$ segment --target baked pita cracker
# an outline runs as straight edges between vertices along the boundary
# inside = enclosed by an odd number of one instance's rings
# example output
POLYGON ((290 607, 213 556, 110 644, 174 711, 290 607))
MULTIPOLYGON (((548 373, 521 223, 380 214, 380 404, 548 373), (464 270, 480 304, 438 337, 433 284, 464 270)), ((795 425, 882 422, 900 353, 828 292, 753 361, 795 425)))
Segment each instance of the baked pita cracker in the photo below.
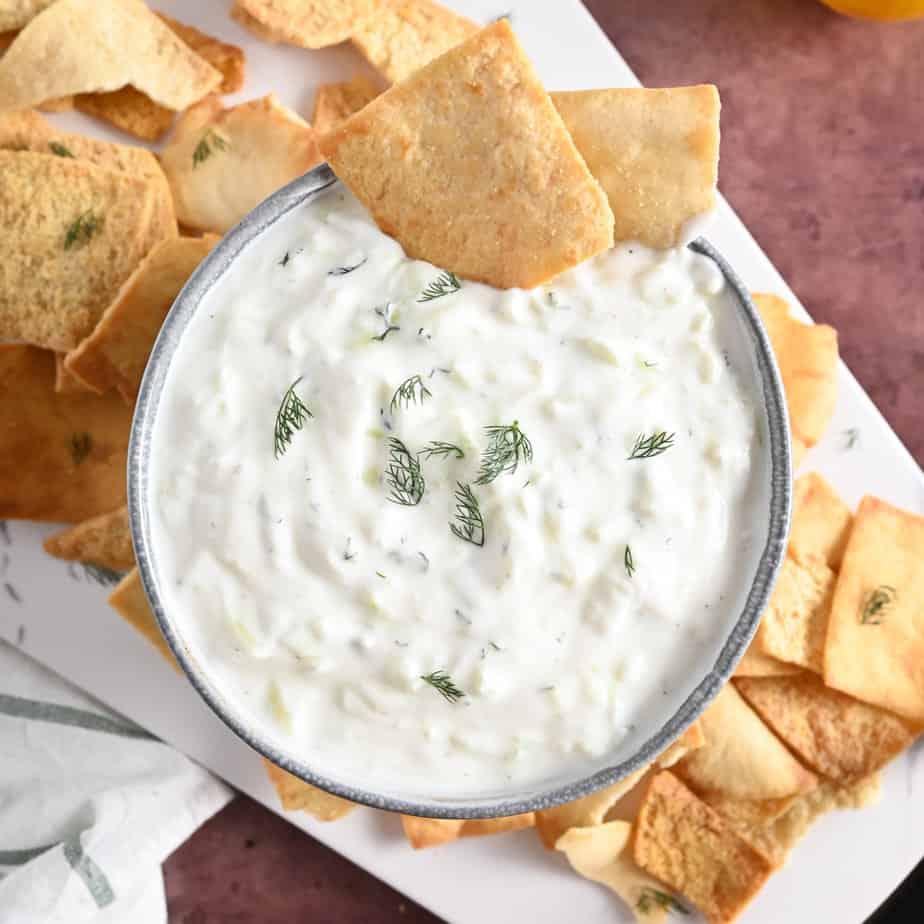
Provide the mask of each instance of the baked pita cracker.
POLYGON ((166 210, 160 186, 151 181, 108 170, 77 159, 27 151, 0 151, 0 221, 6 229, 7 255, 0 283, 0 339, 25 341, 60 352, 69 351, 88 335, 127 277, 156 242, 177 235, 176 221, 166 210))
POLYGON ((127 507, 123 505, 115 510, 86 520, 46 538, 43 544, 46 553, 61 559, 82 562, 124 573, 134 567, 135 562, 129 525, 127 507))
POLYGON ((476 837, 513 832, 530 828, 535 826, 535 813, 529 812, 500 818, 476 819, 465 820, 460 833, 461 838, 476 837))
POLYGON ((183 114, 170 141, 160 157, 173 192, 179 221, 188 227, 221 233, 227 231, 265 198, 318 163, 319 157, 311 128, 305 121, 284 106, 272 95, 225 110, 217 97, 209 97, 183 114))
POLYGON ((387 0, 373 18, 357 27, 352 34, 352 42, 369 62, 390 82, 401 82, 422 67, 477 32, 479 27, 476 23, 453 12, 432 0, 387 0))
POLYGON ((155 617, 149 606, 137 568, 133 568, 114 589, 108 600, 109 604, 135 629, 148 640, 177 672, 181 672, 179 665, 161 633, 155 617))
POLYGON ((700 800, 670 771, 661 771, 652 780, 645 794, 634 829, 633 858, 642 869, 695 904, 711 924, 724 924, 735 919, 761 888, 772 870, 772 864, 731 829, 713 809, 700 800))
POLYGON ((678 739, 669 746, 655 761, 655 766, 666 769, 671 767, 684 758, 690 753, 705 746, 707 740, 703 723, 698 719, 691 724, 678 739))
POLYGON ((820 674, 823 668, 823 654, 836 577, 835 573, 820 559, 812 557, 797 557, 790 554, 784 561, 767 607, 763 614, 756 638, 759 649, 766 655, 820 674))
POLYGON ((8 31, 0 32, 0 54, 6 51, 13 42, 18 34, 18 30, 8 31))
POLYGON ((385 6, 385 0, 237 0, 236 6, 258 23, 279 41, 311 49, 317 49, 345 41, 364 23, 373 21, 373 17, 385 6))
POLYGON ((500 287, 532 287, 612 245, 613 217, 602 190, 591 176, 505 20, 493 24, 377 98, 320 141, 322 151, 340 177, 371 212, 382 230, 398 239, 409 256, 425 260, 465 277, 500 287))
POLYGON ((924 518, 872 497, 865 497, 859 506, 848 541, 834 595, 824 655, 824 679, 830 686, 924 724, 924 518))
POLYGON ((44 101, 36 107, 42 111, 49 113, 54 113, 70 111, 74 109, 76 97, 72 95, 68 95, 54 99, 44 101))
POLYGON ((55 383, 54 390, 59 393, 75 393, 86 392, 89 390, 83 382, 66 369, 64 363, 66 354, 55 353, 55 383))
POLYGON ((901 752, 914 738, 918 729, 906 720, 829 688, 812 674, 793 677, 741 678, 735 682, 743 697, 793 753, 809 768, 841 785, 849 786, 880 769, 901 752))
POLYGON ((0 5, 0 31, 18 30, 25 26, 32 19, 55 1, 53 0, 1 0, 0 5))
POLYGON ((693 221, 715 208, 719 153, 719 93, 713 84, 669 89, 626 88, 552 93, 552 99, 590 170, 606 192, 615 218, 615 240, 638 241, 655 248, 675 247, 689 239, 693 221))
POLYGON ((592 827, 574 828, 564 833, 555 844, 555 849, 564 853, 575 872, 587 879, 604 884, 628 905, 637 921, 643 924, 659 924, 667 919, 671 911, 684 906, 665 891, 661 883, 644 873, 633 861, 629 847, 631 824, 626 821, 616 820, 592 827))
POLYGON ((91 334, 66 356, 66 369, 87 387, 100 393, 115 387, 129 405, 133 406, 149 355, 164 320, 178 294, 192 273, 219 240, 217 236, 207 235, 201 238, 175 238, 156 245, 125 283, 91 334))
POLYGON ((161 105, 177 110, 186 108, 220 86, 223 75, 193 51, 140 0, 59 0, 28 23, 0 60, 0 110, 19 110, 70 94, 114 91, 129 84, 161 105))
POLYGON ((277 793, 284 811, 304 811, 320 821, 327 822, 338 820, 357 808, 356 804, 320 789, 300 779, 265 758, 263 760, 269 779, 277 793))
POLYGON ((776 295, 756 293, 752 296, 766 327, 782 378, 789 413, 794 465, 798 465, 807 448, 811 448, 821 439, 833 415, 837 388, 838 339, 836 330, 828 325, 806 324, 791 317, 788 303, 776 295))
POLYGON ((358 75, 350 81, 320 85, 316 90, 314 102, 314 110, 311 123, 316 136, 320 137, 347 119, 374 99, 379 93, 373 82, 363 75, 358 75))
POLYGON ((230 15, 232 19, 255 36, 265 42, 275 44, 283 42, 282 36, 265 26, 241 7, 240 3, 236 2, 231 6, 230 15))
POLYGON ((784 676, 798 674, 801 669, 794 665, 779 661, 762 653, 754 640, 745 651, 734 672, 734 677, 762 676, 784 676))
POLYGON ((222 81, 217 91, 223 94, 238 92, 244 85, 246 64, 244 51, 240 47, 224 42, 192 26, 174 19, 161 12, 155 14, 193 51, 221 73, 222 81))
POLYGON ((826 480, 818 472, 809 472, 794 481, 793 515, 789 540, 789 550, 798 558, 813 556, 821 559, 834 571, 839 570, 853 518, 851 510, 826 480))
POLYGON ((415 850, 441 845, 461 838, 483 836, 513 832, 535 826, 534 814, 530 813, 498 818, 464 820, 460 819, 441 819, 423 818, 415 816, 401 815, 402 827, 408 841, 415 850))
POLYGON ((82 113, 106 122, 123 131, 143 140, 152 142, 161 140, 173 125, 175 114, 174 110, 160 105, 132 86, 127 86, 109 93, 77 94, 74 98, 75 108, 82 113))
POLYGON ((132 413, 117 396, 61 395, 54 392, 55 366, 54 353, 23 345, 0 345, 0 519, 27 519, 64 522, 80 522, 126 503, 125 467, 132 413))

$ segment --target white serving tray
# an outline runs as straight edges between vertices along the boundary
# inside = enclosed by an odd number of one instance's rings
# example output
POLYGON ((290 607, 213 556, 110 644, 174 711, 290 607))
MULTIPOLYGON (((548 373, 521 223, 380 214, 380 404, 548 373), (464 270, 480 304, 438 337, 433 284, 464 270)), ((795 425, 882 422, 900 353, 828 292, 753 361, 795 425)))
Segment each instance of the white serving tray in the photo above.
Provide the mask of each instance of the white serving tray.
MULTIPOLYGON (((281 811, 257 756, 217 720, 185 680, 151 652, 150 645, 104 604, 108 590, 92 582, 81 569, 45 556, 40 543, 51 527, 11 521, 0 537, 0 636, 166 740, 274 811, 281 811)), ((534 832, 469 840, 415 854, 404 841, 397 818, 360 809, 342 821, 325 825, 302 813, 285 814, 286 819, 447 920, 461 924, 508 924, 512 920, 601 924, 632 920, 627 910, 607 891, 574 875, 560 855, 542 849, 534 832)), ((747 924, 791 922, 862 922, 924 854, 924 747, 903 755, 887 770, 882 801, 869 810, 831 814, 816 825, 743 916, 747 924)), ((898 505, 924 514, 924 475, 846 368, 841 366, 836 415, 825 441, 810 453, 802 468, 822 470, 851 504, 872 492, 898 505), (857 445, 847 451, 845 430, 857 429, 857 445)), ((482 22, 506 13, 549 89, 576 89, 638 84, 636 78, 578 0, 458 0, 448 5, 482 22)), ((315 52, 258 42, 228 17, 229 0, 204 0, 198 3, 155 0, 151 5, 247 49, 249 79, 236 101, 275 92, 284 103, 310 118, 313 89, 320 82, 348 78, 365 66, 349 45, 315 52)), ((723 203, 709 237, 752 289, 775 292, 797 305, 795 297, 731 209, 723 203)), ((54 116, 60 126, 108 137, 117 136, 78 114, 54 116)))

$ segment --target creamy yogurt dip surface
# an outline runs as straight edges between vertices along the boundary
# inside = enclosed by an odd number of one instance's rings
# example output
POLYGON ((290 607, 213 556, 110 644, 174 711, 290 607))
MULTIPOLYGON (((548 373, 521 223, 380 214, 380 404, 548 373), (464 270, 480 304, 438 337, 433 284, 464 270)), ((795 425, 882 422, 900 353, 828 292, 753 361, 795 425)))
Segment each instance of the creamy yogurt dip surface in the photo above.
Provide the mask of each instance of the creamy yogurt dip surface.
POLYGON ((685 248, 662 252, 623 244, 534 290, 495 290, 406 257, 339 185, 289 213, 243 251, 198 307, 172 362, 154 426, 150 491, 151 538, 162 601, 185 643, 233 712, 274 746, 337 782, 400 797, 467 798, 522 793, 593 771, 628 755, 661 726, 708 671, 744 604, 766 533, 768 466, 750 356, 734 296, 714 262, 685 248))

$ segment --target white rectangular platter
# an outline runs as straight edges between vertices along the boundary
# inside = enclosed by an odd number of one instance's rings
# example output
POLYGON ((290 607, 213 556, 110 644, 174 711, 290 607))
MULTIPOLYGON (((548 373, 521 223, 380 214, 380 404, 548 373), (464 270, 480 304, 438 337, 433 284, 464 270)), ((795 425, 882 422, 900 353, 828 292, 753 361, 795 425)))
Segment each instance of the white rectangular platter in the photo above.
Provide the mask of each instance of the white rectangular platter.
MULTIPOLYGON (((0 539, 0 636, 191 756, 274 811, 280 811, 257 756, 215 718, 187 683, 150 651, 149 645, 105 605, 107 591, 86 578, 81 571, 44 555, 40 543, 51 527, 10 521, 0 539)), ((299 812, 285 818, 447 920, 461 924, 507 924, 514 919, 542 922, 579 921, 586 924, 632 920, 626 910, 602 888, 574 876, 560 855, 544 852, 533 832, 467 841, 415 854, 404 841, 396 818, 364 809, 337 823, 324 825, 299 812)), ((882 802, 867 811, 830 814, 813 829, 744 915, 747 924, 778 924, 782 921, 862 922, 924 854, 924 748, 918 747, 896 761, 886 772, 882 802)), ((451 7, 482 22, 506 12, 549 89, 575 89, 638 84, 636 78, 578 0, 456 0, 451 7)), ((870 492, 924 514, 924 475, 846 368, 841 366, 837 412, 826 440, 811 452, 803 467, 821 470, 851 504, 870 492), (858 430, 858 444, 847 452, 845 430, 858 430)), ((366 66, 348 45, 316 52, 258 42, 228 17, 229 0, 204 0, 200 3, 155 1, 151 5, 247 49, 248 83, 233 102, 275 92, 284 103, 310 118, 313 89, 318 83, 349 77, 366 66)), ((725 203, 709 236, 752 289, 776 292, 797 305, 795 297, 732 210, 725 203)), ((60 125, 105 137, 116 137, 80 115, 55 116, 60 125)))

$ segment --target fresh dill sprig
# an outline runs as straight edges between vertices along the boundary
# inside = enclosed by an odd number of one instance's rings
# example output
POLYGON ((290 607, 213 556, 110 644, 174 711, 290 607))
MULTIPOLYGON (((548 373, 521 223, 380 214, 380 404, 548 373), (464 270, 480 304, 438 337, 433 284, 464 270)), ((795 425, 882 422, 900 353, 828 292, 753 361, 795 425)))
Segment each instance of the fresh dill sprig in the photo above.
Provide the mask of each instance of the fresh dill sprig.
POLYGON ((299 397, 295 390, 302 379, 301 375, 289 386, 282 399, 277 413, 274 431, 274 454, 277 459, 283 455, 291 444, 294 432, 302 429, 306 420, 313 417, 312 413, 299 397))
POLYGON ((648 436, 642 434, 638 435, 628 460, 645 459, 660 455, 673 445, 674 433, 668 434, 664 431, 658 431, 648 436))
POLYGON ((465 692, 458 688, 445 670, 436 670, 427 675, 420 675, 420 679, 427 683, 439 692, 441 696, 449 702, 454 703, 465 696, 465 692))
POLYGON ((193 165, 194 169, 208 159, 212 154, 214 150, 223 151, 227 150, 230 146, 228 140, 223 137, 212 129, 208 129, 198 143, 193 153, 193 165))
POLYGON ((455 492, 455 522, 450 524, 451 531, 455 536, 476 546, 484 547, 486 535, 484 518, 480 510, 479 501, 472 491, 469 485, 458 482, 455 492))
POLYGON ((413 375, 400 384, 391 399, 390 408, 392 414, 402 406, 406 409, 412 404, 422 403, 433 395, 424 383, 420 375, 413 375))
POLYGON ((62 143, 55 141, 51 141, 48 146, 52 153, 57 156, 69 158, 74 158, 74 154, 62 143))
POLYGON ((889 606, 896 600, 897 592, 893 586, 883 584, 871 591, 864 597, 859 616, 859 623, 867 625, 879 625, 889 606))
POLYGON ((426 446, 419 454, 427 459, 434 457, 439 458, 447 456, 454 456, 458 459, 464 458, 464 452, 458 445, 440 441, 431 441, 426 446))
POLYGON ((339 266, 329 271, 327 275, 332 276, 341 276, 349 274, 362 266, 367 262, 368 257, 363 257, 363 259, 354 265, 344 266, 339 266))
POLYGON ((511 425, 501 426, 491 426, 485 428, 488 438, 488 447, 483 451, 478 477, 474 483, 481 485, 488 484, 504 473, 514 473, 521 462, 528 463, 533 459, 532 445, 515 420, 511 425))
POLYGON ((401 440, 393 437, 388 439, 389 453, 389 463, 385 470, 385 481, 391 490, 387 499, 394 503, 405 506, 414 506, 420 503, 425 490, 425 482, 418 458, 412 454, 401 440))
POLYGON ((69 447, 74 464, 79 465, 85 460, 91 451, 93 443, 91 435, 87 432, 81 432, 72 434, 69 447))
POLYGON ((426 302, 438 298, 451 294, 457 291, 461 288, 461 284, 455 274, 451 272, 443 272, 433 281, 424 288, 417 299, 418 303, 426 302))
POLYGON ((64 241, 64 249, 69 250, 80 244, 85 244, 102 227, 102 219, 98 217, 91 211, 87 210, 79 215, 66 230, 64 241))
POLYGON ((625 548, 624 559, 624 564, 627 576, 631 578, 636 571, 631 548, 627 543, 625 548))
POLYGON ((645 887, 640 891, 636 909, 644 915, 660 909, 670 911, 675 911, 683 915, 690 915, 690 910, 679 902, 676 898, 665 892, 652 888, 645 887))
POLYGON ((385 327, 382 333, 371 338, 373 341, 384 342, 389 333, 400 330, 400 326, 391 324, 391 320, 393 307, 390 301, 383 306, 375 307, 374 312, 384 321, 385 327))

